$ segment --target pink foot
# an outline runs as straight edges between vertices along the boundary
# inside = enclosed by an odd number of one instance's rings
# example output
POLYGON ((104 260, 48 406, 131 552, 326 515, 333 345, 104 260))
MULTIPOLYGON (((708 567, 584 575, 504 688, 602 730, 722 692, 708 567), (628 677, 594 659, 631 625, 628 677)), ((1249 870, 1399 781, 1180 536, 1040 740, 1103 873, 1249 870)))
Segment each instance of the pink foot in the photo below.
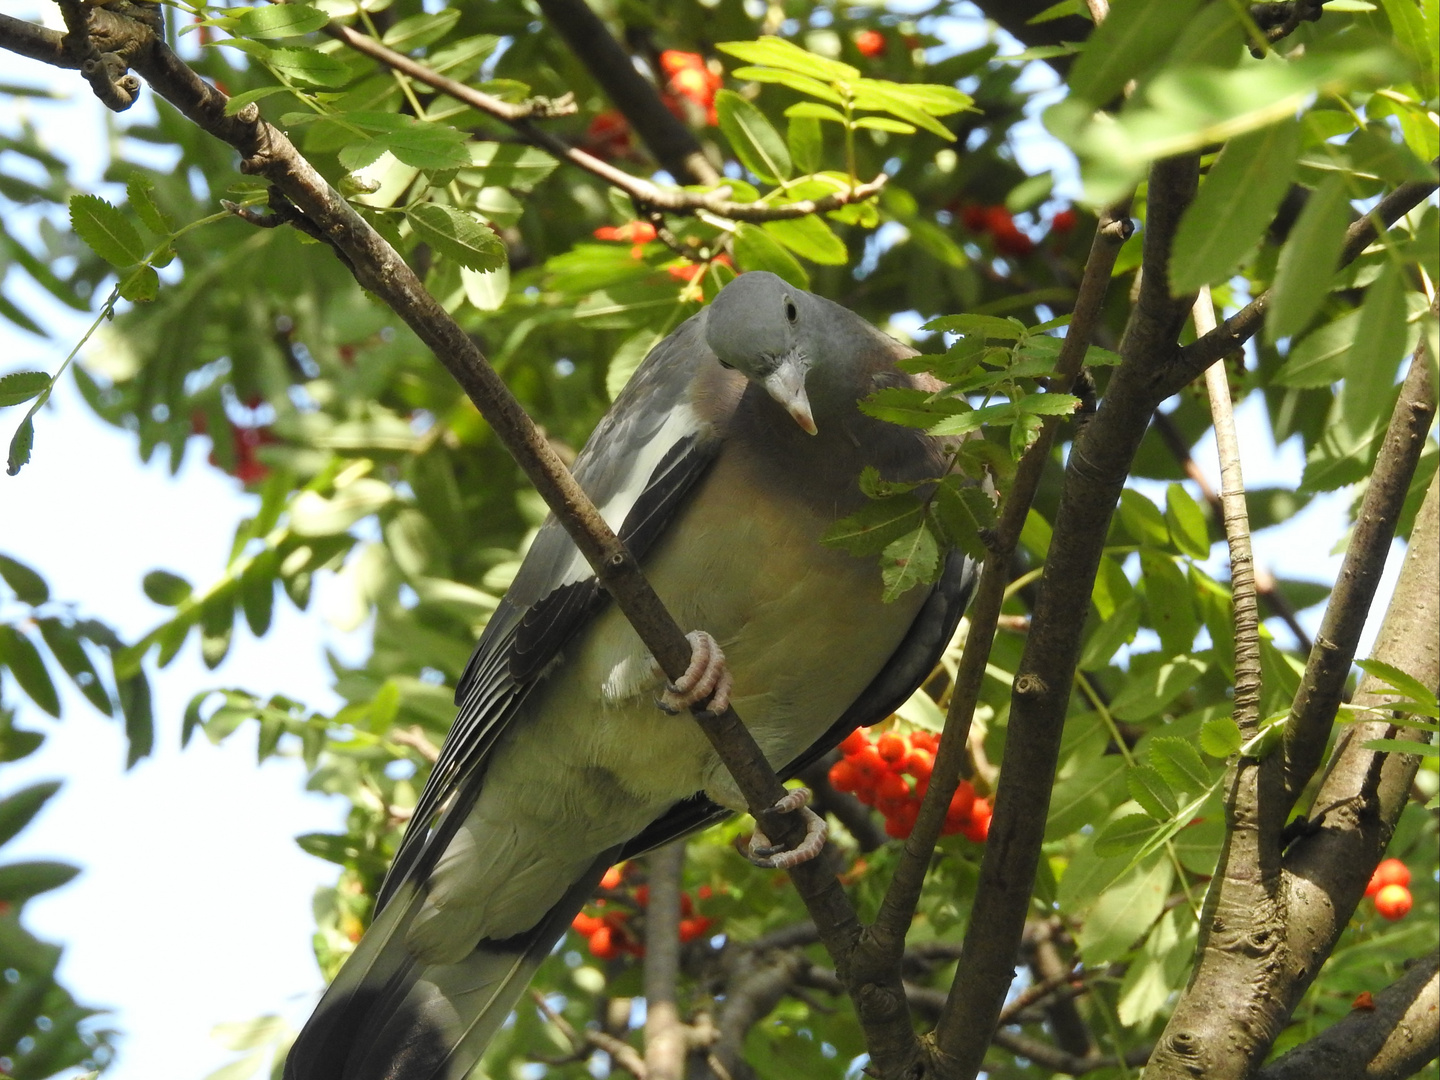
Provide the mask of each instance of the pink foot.
POLYGON ((751 837, 747 858, 758 867, 772 869, 788 869, 815 858, 822 851, 828 835, 828 829, 823 819, 807 808, 812 794, 807 788, 790 789, 771 809, 778 813, 802 812, 807 829, 804 839, 798 847, 789 849, 771 843, 758 824, 751 837))
POLYGON ((732 680, 724 654, 719 645, 710 634, 702 630, 686 634, 692 648, 691 662, 684 675, 668 687, 658 702, 664 710, 676 713, 708 700, 707 711, 718 714, 728 710, 732 680))

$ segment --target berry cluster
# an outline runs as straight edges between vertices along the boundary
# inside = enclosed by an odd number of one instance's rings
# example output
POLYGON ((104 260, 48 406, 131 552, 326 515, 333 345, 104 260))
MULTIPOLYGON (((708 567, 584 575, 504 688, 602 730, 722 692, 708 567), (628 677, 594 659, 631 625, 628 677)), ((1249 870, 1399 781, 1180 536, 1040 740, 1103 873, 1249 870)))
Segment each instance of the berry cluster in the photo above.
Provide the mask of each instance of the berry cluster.
MULTIPOLYGON (((1029 256, 1035 248, 1035 242, 1019 228, 1009 210, 1004 205, 985 205, 966 203, 959 208, 960 219, 965 228, 975 233, 991 235, 995 248, 1001 254, 1019 257, 1029 256)), ((1068 208, 1057 212, 1050 221, 1050 234, 1060 236, 1072 231, 1077 223, 1076 211, 1068 208)))
MULTIPOLYGON (((830 768, 829 781, 837 790, 853 794, 863 803, 878 809, 885 817, 885 833, 894 838, 907 838, 914 827, 923 797, 927 791, 940 737, 930 732, 918 731, 907 735, 891 730, 872 739, 866 729, 857 729, 839 745, 844 756, 830 768)), ((962 779, 951 800, 942 834, 960 833, 977 843, 986 841, 993 809, 987 799, 977 797, 972 783, 962 779)))
POLYGON ((1396 921, 1408 914, 1413 904, 1413 899, 1408 887, 1411 876, 1407 866, 1400 859, 1388 858, 1378 864, 1367 886, 1365 895, 1373 899, 1376 912, 1387 920, 1396 921))
MULTIPOLYGON (((631 917, 641 914, 648 905, 648 885, 642 883, 632 888, 624 888, 624 881, 631 864, 627 863, 609 868, 601 881, 601 889, 610 895, 597 898, 572 920, 572 928, 587 940, 589 950, 596 959, 609 960, 625 954, 642 957, 645 951, 642 936, 631 922, 631 917)), ((709 886, 700 886, 695 897, 682 892, 680 897, 681 915, 679 936, 682 943, 688 943, 706 935, 714 924, 713 918, 695 914, 696 901, 708 899, 712 894, 709 886)))
MULTIPOLYGON (((672 94, 689 100, 703 113, 707 124, 714 126, 719 122, 713 102, 717 91, 723 84, 723 78, 708 67, 704 58, 699 54, 667 49, 660 54, 660 64, 668 79, 668 89, 672 94)), ((684 120, 683 115, 677 107, 672 105, 672 110, 684 120)))

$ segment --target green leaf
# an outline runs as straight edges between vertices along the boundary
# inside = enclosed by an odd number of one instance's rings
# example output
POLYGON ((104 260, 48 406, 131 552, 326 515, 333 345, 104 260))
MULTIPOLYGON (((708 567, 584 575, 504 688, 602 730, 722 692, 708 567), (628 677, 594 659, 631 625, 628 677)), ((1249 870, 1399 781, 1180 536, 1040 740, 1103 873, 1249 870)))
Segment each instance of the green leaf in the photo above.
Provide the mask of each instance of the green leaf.
POLYGON ((982 491, 958 477, 945 477, 936 488, 932 500, 932 511, 948 542, 964 551, 978 561, 984 559, 988 552, 981 536, 982 531, 993 528, 995 523, 995 510, 990 500, 982 491))
POLYGON ((444 9, 433 14, 419 14, 402 19, 385 31, 381 42, 390 48, 402 52, 411 52, 424 48, 448 34, 460 19, 461 11, 458 7, 444 9))
POLYGON ((224 112, 226 116, 233 116, 237 114, 247 105, 277 94, 292 92, 290 87, 273 85, 255 88, 227 99, 224 112))
POLYGON ((319 87, 339 87, 349 82, 352 76, 350 67, 335 56, 308 49, 285 48, 270 49, 263 61, 283 79, 319 87))
POLYGON ((927 321, 922 328, 934 332, 947 332, 980 336, 990 341, 1019 341, 1027 335, 1027 329, 1022 321, 1014 318, 974 314, 960 314, 940 317, 927 321))
POLYGON ((39 894, 59 888, 69 882, 80 872, 78 867, 51 861, 25 861, 0 865, 0 899, 11 905, 18 905, 39 894))
POLYGON ((1440 745, 1415 741, 1392 739, 1381 739, 1369 740, 1362 744, 1363 748, 1382 752, 1406 754, 1423 758, 1440 758, 1440 745))
POLYGON ((809 76, 823 82, 856 80, 860 77, 860 71, 849 65, 818 56, 803 49, 789 41, 775 36, 766 36, 754 41, 717 42, 716 49, 752 64, 764 65, 809 76))
POLYGON ((1069 394, 1049 392, 1026 394, 1014 402, 1015 407, 1020 414, 1038 416, 1056 415, 1060 416, 1069 415, 1074 412, 1080 403, 1078 398, 1069 394))
MULTIPOLYGON (((955 141, 955 134, 932 115, 931 103, 923 95, 912 92, 918 88, 880 80, 862 79, 855 84, 854 105, 860 109, 885 112, 949 141, 955 141)), ((943 109, 941 114, 958 111, 963 105, 943 109)))
POLYGON ((253 560, 242 573, 240 584, 241 605, 249 628, 255 636, 262 637, 268 630, 271 622, 278 565, 278 552, 268 549, 253 560))
POLYGON ((920 525, 908 534, 894 540, 885 547, 881 560, 883 584, 882 601, 890 603, 917 585, 933 582, 937 578, 939 567, 939 544, 928 523, 922 519, 920 525))
POLYGON ((821 218, 811 215, 798 218, 767 222, 761 226, 770 236, 797 254, 821 265, 844 265, 848 262, 849 254, 845 244, 821 218))
POLYGON ((858 129, 869 129, 908 135, 914 133, 917 129, 915 125, 886 117, 870 116, 862 116, 855 121, 853 126, 858 129))
POLYGON ((1354 340, 1360 315, 1359 310, 1354 310, 1314 330, 1293 347, 1285 362, 1272 378, 1272 382, 1281 386, 1304 388, 1327 386, 1340 380, 1346 367, 1345 359, 1354 340))
POLYGON ((486 271, 496 269, 506 260, 504 245, 492 230, 471 216, 449 207, 434 203, 418 203, 406 209, 405 214, 417 236, 439 252, 453 258, 463 266, 476 270, 486 271))
POLYGON ((1108 14, 1086 40, 1084 52, 1071 70, 1069 81, 1071 93, 1094 106, 1104 106, 1119 94, 1128 81, 1141 75, 1162 60, 1174 43, 1183 38, 1199 0, 1167 0, 1163 3, 1154 3, 1149 0, 1115 0, 1108 14))
MULTIPOLYGON (((838 105, 843 102, 842 96, 826 83, 807 75, 773 68, 757 67, 742 67, 731 72, 732 77, 738 80, 747 80, 765 83, 783 85, 795 90, 838 105)), ((836 111, 830 110, 840 122, 844 122, 844 116, 836 111)))
POLYGON ((876 391, 859 403, 861 411, 874 418, 908 427, 928 429, 945 416, 971 411, 967 403, 957 398, 935 398, 930 392, 912 387, 887 387, 876 391))
POLYGON ((922 515, 922 507, 913 497, 905 495, 870 501, 855 513, 834 523, 822 536, 822 543, 847 550, 851 555, 862 556, 879 554, 893 541, 907 534, 917 527, 922 515))
POLYGON ((1360 312, 1355 338, 1345 363, 1345 374, 1340 397, 1345 416, 1360 424, 1379 420, 1389 412, 1389 406, 1395 392, 1396 373, 1405 351, 1407 332, 1406 284, 1404 271, 1393 262, 1387 260, 1378 279, 1370 286, 1360 312))
POLYGON ((339 153, 341 164, 353 170, 371 163, 387 150, 398 160, 415 168, 434 171, 464 168, 473 164, 467 133, 446 124, 418 120, 409 116, 396 113, 365 111, 344 114, 346 121, 375 135, 371 142, 348 145, 339 153))
POLYGON ((1437 696, 1435 692, 1413 676, 1393 665, 1383 661, 1372 659, 1356 661, 1356 665, 1376 679, 1389 685, 1417 702, 1426 704, 1432 709, 1437 706, 1437 696))
POLYGON ((1107 825, 1095 839, 1094 848, 1096 855, 1105 858, 1120 856, 1140 847, 1154 836, 1161 826, 1156 817, 1165 818, 1169 815, 1129 814, 1107 825))
POLYGON ((1210 542, 1204 512, 1180 483, 1172 483, 1167 487, 1165 519, 1172 539, 1181 553, 1201 560, 1209 558, 1210 542))
POLYGON ((1266 318, 1266 334, 1269 341, 1292 336, 1305 328, 1324 303, 1337 267, 1349 216, 1350 207, 1344 178, 1336 175, 1327 178, 1310 194, 1280 254, 1266 318))
POLYGON ((193 591, 190 583, 183 578, 168 571, 157 569, 146 574, 142 580, 142 588, 148 598, 161 606, 176 607, 189 598, 193 591))
POLYGON ((1212 782, 1211 772, 1192 743, 1186 739, 1174 736, 1152 737, 1149 744, 1149 754, 1152 765, 1172 788, 1197 794, 1206 791, 1212 782))
POLYGON ((807 289, 809 285, 808 273, 795 258, 761 228, 745 223, 739 223, 735 232, 732 250, 738 266, 743 271, 761 270, 773 273, 797 288, 807 289))
POLYGON ((820 125, 816 118, 807 116, 795 116, 789 118, 786 135, 787 145, 794 165, 802 173, 813 173, 819 170, 822 162, 823 148, 823 137, 820 125))
POLYGON ((18 427, 10 442, 7 463, 7 473, 12 476, 16 475, 25 464, 30 460, 34 437, 33 416, 28 414, 18 427))
POLYGON ((1143 603, 1138 596, 1131 596, 1119 604, 1111 616, 1100 620, 1086 642, 1078 665, 1081 671, 1095 671, 1105 667, 1121 646, 1133 642, 1139 627, 1143 603))
POLYGON ((461 173, 461 180, 468 180, 471 170, 479 170, 481 183, 504 187, 519 191, 529 191, 553 172, 558 165, 558 160, 535 148, 514 143, 472 142, 469 144, 470 166, 461 173))
POLYGON ((119 210, 98 196, 84 194, 73 196, 68 204, 72 231, 101 258, 117 269, 123 269, 141 261, 147 253, 137 231, 119 210))
POLYGON ((1431 9, 1432 26, 1428 32, 1419 6, 1411 0, 1381 0, 1395 38, 1419 69, 1416 82, 1423 98, 1433 98, 1440 90, 1440 81, 1437 77, 1437 50, 1433 22, 1433 5, 1431 9))
POLYGON ((774 184, 791 177, 793 167, 785 141, 756 106, 733 91, 722 89, 716 93, 714 104, 717 111, 719 126, 743 165, 760 180, 774 184))
POLYGON ((69 626, 53 616, 37 620, 37 625, 46 644, 50 651, 78 688, 97 710, 108 716, 113 715, 112 704, 108 693, 98 673, 81 643, 81 638, 75 627, 69 626))
POLYGON ((1105 889, 1084 920, 1077 942, 1086 965, 1102 965, 1122 958, 1163 913, 1173 878, 1173 871, 1169 860, 1158 856, 1150 865, 1138 867, 1105 889))
POLYGON ((329 23, 329 16, 321 9, 292 1, 283 5, 246 8, 235 20, 234 33, 238 36, 253 38, 280 38, 303 35, 320 29, 329 23))
POLYGON ((1147 548, 1141 548, 1141 565, 1150 624, 1160 636, 1163 650, 1173 656, 1189 652, 1200 625, 1193 593, 1183 573, 1170 556, 1147 548))
POLYGON ((342 533, 359 520, 375 512, 392 501, 396 495, 389 484, 373 478, 359 478, 328 499, 311 490, 301 491, 290 507, 290 527, 298 536, 324 536, 342 533))
POLYGON ((1301 146, 1301 124, 1294 118, 1235 138, 1225 145, 1179 225, 1170 266, 1172 295, 1181 296, 1228 276, 1244 256, 1259 243, 1290 185, 1301 146))
POLYGON ((141 303, 153 301, 159 293, 159 277, 154 267, 143 263, 134 267, 121 278, 118 286, 120 295, 131 302, 141 303))
POLYGON ((7 842, 29 823, 44 805, 62 787, 58 780, 34 784, 0 800, 0 846, 7 842))
POLYGON ((1220 717, 1205 722, 1200 730, 1199 742, 1201 749, 1210 756, 1224 760, 1238 752, 1243 742, 1242 735, 1233 717, 1220 717))
POLYGON ((28 566, 8 556, 0 554, 0 578, 10 587, 21 602, 34 606, 45 603, 49 598, 48 588, 42 576, 28 566))
POLYGON ((1204 662, 1183 655, 1172 658, 1166 658, 1148 670, 1138 673, 1133 670, 1112 703, 1112 712, 1118 719, 1138 721, 1151 718, 1159 714, 1173 701, 1192 686, 1208 668, 1204 662))
POLYGON ((1170 542, 1169 529, 1162 514, 1150 499, 1135 490, 1126 488, 1121 494, 1117 511, 1124 529, 1139 543, 1157 548, 1169 547, 1170 542))
POLYGON ((785 111, 785 116, 792 119, 805 118, 830 121, 844 125, 847 123, 845 116, 839 111, 829 106, 808 102, 800 102, 787 107, 785 111))
POLYGON ((0 665, 7 666, 21 688, 37 706, 50 715, 57 718, 60 714, 60 705, 55 687, 38 650, 28 637, 12 626, 0 622, 0 665))
MULTIPOLYGON (((1152 818, 1166 822, 1175 815, 1178 805, 1174 791, 1154 766, 1141 763, 1127 770, 1126 783, 1129 794, 1152 818)), ((1097 854, 1106 854, 1099 849, 1097 844, 1097 854)))
POLYGON ((160 236, 169 237, 175 232, 173 225, 155 202, 153 194, 154 185, 148 176, 137 171, 128 178, 126 187, 128 204, 149 230, 160 236))

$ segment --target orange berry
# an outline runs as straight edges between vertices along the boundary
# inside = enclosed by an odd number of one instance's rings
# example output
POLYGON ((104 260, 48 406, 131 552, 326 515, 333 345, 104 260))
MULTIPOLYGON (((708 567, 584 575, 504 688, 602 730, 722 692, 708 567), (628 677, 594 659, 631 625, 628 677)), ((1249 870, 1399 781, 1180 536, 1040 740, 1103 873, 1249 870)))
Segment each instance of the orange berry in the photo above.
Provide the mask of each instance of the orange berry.
POLYGON ((830 783, 837 791, 848 792, 853 792, 858 788, 861 779, 860 772, 853 762, 847 759, 843 759, 833 764, 828 774, 830 783))
POLYGON ((679 937, 682 943, 687 943, 703 936, 709 929, 713 921, 709 917, 699 916, 683 919, 679 925, 679 937))
POLYGON ((933 771, 934 759, 934 754, 930 751, 919 747, 911 750, 904 762, 904 770, 919 780, 927 780, 933 771))
POLYGON ((899 773, 889 772, 880 781, 877 788, 878 794, 881 798, 897 800, 903 800, 908 799, 910 792, 910 787, 899 773))
POLYGON ((661 66, 665 73, 672 76, 684 70, 697 68, 704 69, 705 65, 704 59, 699 54, 673 50, 666 50, 661 52, 660 57, 661 66))
POLYGON ((973 786, 968 780, 961 780, 958 785, 951 799, 946 816, 947 823, 953 821, 961 824, 973 816, 974 808, 977 802, 973 786))
POLYGON ((937 753, 940 739, 937 733, 925 731, 918 731, 911 734, 910 739, 912 747, 925 750, 933 754, 937 753))
POLYGON ((618 887, 621 881, 621 869, 617 866, 612 866, 605 873, 600 882, 601 889, 614 889, 618 887))
POLYGON ((867 58, 874 58, 884 54, 888 45, 883 34, 873 29, 867 29, 855 33, 854 42, 858 51, 867 58))
POLYGON ((604 925, 600 918, 587 914, 582 911, 576 915, 572 921, 572 926, 575 931, 583 936, 589 937, 604 925))
POLYGON ((858 754, 870 746, 870 741, 863 728, 858 728, 853 731, 839 744, 839 748, 844 755, 848 757, 858 754))
POLYGON ((892 765, 903 761, 909 752, 908 742, 901 736, 891 733, 887 733, 879 738, 876 743, 876 748, 880 756, 892 765))
POLYGON ((858 771, 865 785, 872 786, 890 771, 887 764, 874 746, 868 746, 850 759, 858 771))
POLYGON ((606 960, 616 958, 620 953, 620 949, 615 939, 615 934, 611 927, 602 925, 589 935, 588 944, 590 952, 598 959, 606 960))
POLYGON ((961 832, 968 838, 977 843, 984 843, 987 839, 993 812, 988 801, 982 798, 975 799, 969 822, 962 826, 961 832))
POLYGON ((1391 857, 1380 862, 1373 873, 1366 891, 1366 896, 1374 896, 1386 885, 1397 885, 1408 886, 1411 876, 1409 869, 1401 860, 1391 857))
POLYGON ((1375 907, 1378 914, 1390 921, 1399 920, 1409 913, 1413 904, 1413 898, 1407 887, 1401 884, 1387 884, 1378 891, 1375 897, 1375 907))

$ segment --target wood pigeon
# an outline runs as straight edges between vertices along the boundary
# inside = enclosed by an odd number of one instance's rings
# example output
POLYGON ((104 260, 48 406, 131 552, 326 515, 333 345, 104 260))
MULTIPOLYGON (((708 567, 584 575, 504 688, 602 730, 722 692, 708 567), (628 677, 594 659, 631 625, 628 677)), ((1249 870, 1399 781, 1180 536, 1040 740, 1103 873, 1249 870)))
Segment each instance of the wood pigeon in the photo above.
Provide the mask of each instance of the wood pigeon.
POLYGON ((296 1041, 284 1069, 286 1080, 462 1080, 609 866, 723 817, 745 803, 701 730, 676 708, 726 693, 776 770, 789 777, 824 754, 857 726, 876 722, 898 707, 930 672, 957 625, 975 579, 975 563, 952 550, 938 582, 884 603, 879 564, 819 543, 827 527, 866 503, 857 478, 868 465, 893 482, 937 478, 949 467, 943 441, 863 415, 856 402, 884 386, 938 386, 895 365, 914 353, 846 309, 762 271, 737 276, 712 302, 653 349, 595 431, 574 466, 580 484, 629 546, 680 625, 706 632, 689 635, 696 658, 686 679, 672 688, 554 518, 544 523, 456 687, 458 713, 377 900, 378 915, 296 1041))

